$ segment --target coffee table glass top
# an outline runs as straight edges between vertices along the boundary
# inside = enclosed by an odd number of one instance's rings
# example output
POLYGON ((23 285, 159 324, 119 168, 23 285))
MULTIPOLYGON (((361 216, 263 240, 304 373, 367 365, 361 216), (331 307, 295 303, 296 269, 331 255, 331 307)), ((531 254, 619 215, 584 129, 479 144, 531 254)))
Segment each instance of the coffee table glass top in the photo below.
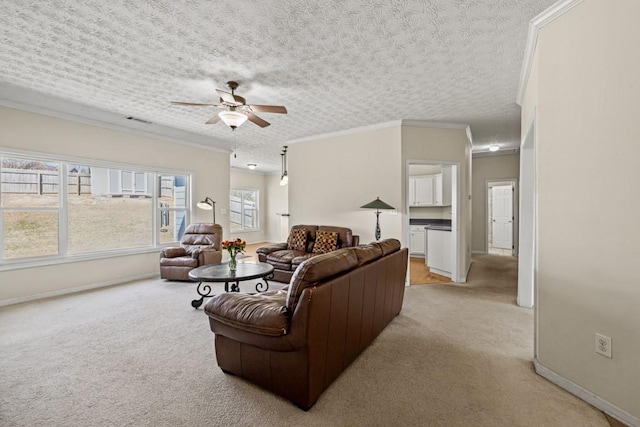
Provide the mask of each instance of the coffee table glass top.
POLYGON ((260 262, 256 263, 244 262, 239 262, 235 271, 230 270, 228 264, 215 264, 205 265, 194 269, 189 272, 189 278, 194 281, 222 282, 239 281, 265 277, 273 272, 274 267, 267 263, 260 262))

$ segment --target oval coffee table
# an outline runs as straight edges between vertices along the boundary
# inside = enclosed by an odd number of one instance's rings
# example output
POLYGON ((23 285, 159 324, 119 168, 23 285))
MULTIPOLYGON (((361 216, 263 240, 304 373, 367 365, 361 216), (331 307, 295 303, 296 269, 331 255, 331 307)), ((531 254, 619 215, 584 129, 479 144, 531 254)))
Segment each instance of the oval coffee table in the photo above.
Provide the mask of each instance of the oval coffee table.
POLYGON ((256 292, 262 292, 267 291, 269 287, 268 280, 273 279, 274 267, 267 263, 260 262, 256 263, 246 262, 239 262, 235 271, 230 270, 228 264, 212 264, 201 266, 190 271, 188 275, 191 280, 199 282, 197 287, 197 291, 201 298, 193 300, 190 304, 195 308, 199 307, 204 303, 204 298, 213 296, 211 286, 205 282, 212 282, 225 283, 225 292, 239 292, 239 283, 243 281, 260 278, 264 281, 256 284, 256 292))

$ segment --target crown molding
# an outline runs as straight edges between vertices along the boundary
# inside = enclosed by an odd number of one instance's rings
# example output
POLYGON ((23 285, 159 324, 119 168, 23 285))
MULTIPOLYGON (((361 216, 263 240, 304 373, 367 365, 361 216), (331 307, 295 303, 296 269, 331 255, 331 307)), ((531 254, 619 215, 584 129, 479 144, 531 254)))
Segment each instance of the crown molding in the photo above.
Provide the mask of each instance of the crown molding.
POLYGON ((317 140, 344 136, 348 135, 394 127, 403 127, 401 126, 414 127, 439 128, 446 129, 457 129, 466 131, 469 144, 472 144, 471 133, 469 125, 461 123, 433 121, 423 120, 414 120, 400 119, 381 123, 353 128, 305 137, 287 141, 286 144, 294 144, 304 142, 308 142, 317 140))
POLYGON ((532 19, 529 24, 527 40, 524 55, 516 101, 518 105, 522 106, 524 93, 530 74, 533 58, 537 43, 538 33, 543 27, 551 22, 582 2, 584 0, 560 0, 532 19))

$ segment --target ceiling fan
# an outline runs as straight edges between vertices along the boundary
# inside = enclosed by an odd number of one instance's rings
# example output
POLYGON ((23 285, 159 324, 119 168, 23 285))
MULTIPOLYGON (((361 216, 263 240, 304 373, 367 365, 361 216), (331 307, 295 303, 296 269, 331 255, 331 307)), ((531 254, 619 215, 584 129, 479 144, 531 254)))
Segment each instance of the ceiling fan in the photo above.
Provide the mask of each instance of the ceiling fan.
POLYGON ((206 124, 213 124, 217 123, 221 120, 233 130, 234 130, 248 120, 261 127, 268 127, 270 123, 254 114, 254 112, 259 112, 287 114, 287 109, 283 106, 246 104, 246 98, 234 94, 239 85, 236 81, 228 81, 227 84, 231 92, 218 89, 216 91, 220 97, 220 104, 177 102, 170 102, 175 105, 195 107, 206 107, 210 106, 227 108, 207 121, 206 124))

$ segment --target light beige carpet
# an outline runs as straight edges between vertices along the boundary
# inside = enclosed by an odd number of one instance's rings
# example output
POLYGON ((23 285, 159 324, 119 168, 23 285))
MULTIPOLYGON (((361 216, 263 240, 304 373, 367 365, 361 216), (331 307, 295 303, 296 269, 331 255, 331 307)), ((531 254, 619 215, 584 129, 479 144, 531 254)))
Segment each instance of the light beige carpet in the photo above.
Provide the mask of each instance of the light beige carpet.
POLYGON ((602 413, 535 374, 531 365, 533 311, 515 306, 516 264, 514 257, 476 256, 471 270, 469 283, 408 287, 402 312, 322 396, 310 412, 303 412, 292 404, 238 378, 224 374, 216 367, 212 335, 204 312, 191 308, 195 284, 149 280, 0 309, 0 426, 318 426, 608 426, 602 413))

